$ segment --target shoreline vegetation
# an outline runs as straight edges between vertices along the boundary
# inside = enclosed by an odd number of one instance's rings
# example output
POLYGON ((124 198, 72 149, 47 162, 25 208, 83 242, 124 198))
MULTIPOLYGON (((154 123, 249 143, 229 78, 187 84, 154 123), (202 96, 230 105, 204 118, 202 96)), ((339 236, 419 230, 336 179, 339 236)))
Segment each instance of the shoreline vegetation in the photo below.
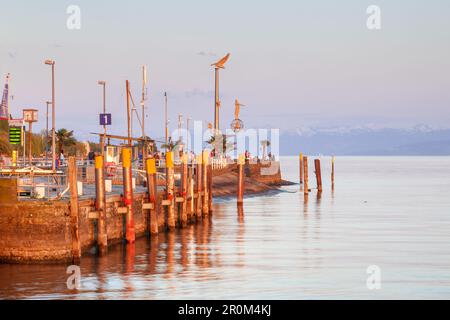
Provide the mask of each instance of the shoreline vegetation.
MULTIPOLYGON (((64 150, 65 155, 68 156, 85 157, 88 153, 86 149, 86 143, 89 144, 89 151, 100 152, 100 145, 91 141, 83 142, 77 140, 74 135, 74 131, 72 131, 62 128, 56 131, 57 145, 56 143, 58 155, 61 149, 64 150)), ((7 120, 0 120, 0 155, 11 156, 13 150, 18 150, 19 156, 23 156, 23 149, 21 146, 15 147, 10 145, 9 140, 9 128, 7 120)), ((32 151, 33 157, 37 157, 45 155, 46 147, 46 131, 45 129, 38 133, 32 133, 32 151)), ((50 150, 51 140, 51 134, 49 131, 49 148, 50 150)), ((26 131, 27 137, 28 139, 28 131, 26 131)))

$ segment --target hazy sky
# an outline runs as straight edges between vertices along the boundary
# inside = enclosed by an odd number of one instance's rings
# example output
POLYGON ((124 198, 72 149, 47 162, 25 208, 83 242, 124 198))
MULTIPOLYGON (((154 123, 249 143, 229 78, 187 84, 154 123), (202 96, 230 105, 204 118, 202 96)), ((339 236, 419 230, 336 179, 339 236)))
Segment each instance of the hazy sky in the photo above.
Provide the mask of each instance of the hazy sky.
POLYGON ((12 75, 12 114, 17 117, 24 106, 40 108, 40 128, 44 123, 45 101, 51 98, 50 68, 42 63, 47 58, 55 59, 57 64, 57 126, 75 129, 80 137, 88 137, 89 132, 98 131, 98 116, 101 106, 101 92, 96 80, 106 80, 108 84, 108 108, 113 114, 113 132, 124 135, 126 122, 125 80, 129 78, 136 103, 140 100, 140 68, 145 63, 149 69, 149 93, 147 126, 153 136, 162 136, 163 92, 168 91, 172 121, 179 113, 188 114, 195 119, 213 121, 213 86, 214 74, 210 64, 228 52, 233 54, 225 70, 221 72, 222 126, 228 128, 233 116, 235 97, 248 106, 241 113, 247 127, 267 126, 293 129, 303 126, 373 125, 388 126, 402 126, 422 123, 450 128, 450 2, 446 0, 394 0, 236 1, 180 1, 107 1, 16 0, 2 2, 0 14, 0 73, 3 78, 9 71, 12 75), (374 32, 366 28, 367 7, 373 4, 381 7, 382 29, 374 32), (78 5, 81 9, 81 30, 67 30, 68 5, 78 5))

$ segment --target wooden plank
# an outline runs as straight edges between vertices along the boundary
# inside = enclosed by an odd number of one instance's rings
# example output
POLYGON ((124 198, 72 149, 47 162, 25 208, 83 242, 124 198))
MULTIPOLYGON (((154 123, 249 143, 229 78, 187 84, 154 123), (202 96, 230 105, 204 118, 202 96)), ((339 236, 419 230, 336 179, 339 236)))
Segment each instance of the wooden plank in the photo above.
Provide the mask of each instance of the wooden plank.
POLYGON ((100 213, 101 212, 95 211, 91 211, 93 212, 89 212, 88 215, 88 219, 92 220, 99 219, 100 213))
POLYGON ((127 214, 128 212, 128 207, 119 207, 117 210, 118 213, 121 214, 127 214))
POLYGON ((143 203, 142 208, 144 210, 153 210, 154 208, 154 207, 153 203, 143 203))
POLYGON ((172 203, 172 201, 170 200, 163 200, 162 202, 162 206, 170 206, 172 203))
POLYGON ((183 197, 177 197, 176 200, 177 203, 184 203, 185 201, 183 197))

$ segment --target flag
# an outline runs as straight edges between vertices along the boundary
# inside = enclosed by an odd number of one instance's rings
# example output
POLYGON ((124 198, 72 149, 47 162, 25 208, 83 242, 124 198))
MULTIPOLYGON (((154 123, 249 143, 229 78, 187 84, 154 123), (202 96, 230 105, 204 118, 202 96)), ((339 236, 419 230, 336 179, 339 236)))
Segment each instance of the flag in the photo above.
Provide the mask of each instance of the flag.
POLYGON ((9 73, 6 77, 6 81, 4 89, 0 107, 0 119, 4 120, 8 120, 9 118, 9 108, 8 103, 9 87, 8 83, 9 79, 9 73))

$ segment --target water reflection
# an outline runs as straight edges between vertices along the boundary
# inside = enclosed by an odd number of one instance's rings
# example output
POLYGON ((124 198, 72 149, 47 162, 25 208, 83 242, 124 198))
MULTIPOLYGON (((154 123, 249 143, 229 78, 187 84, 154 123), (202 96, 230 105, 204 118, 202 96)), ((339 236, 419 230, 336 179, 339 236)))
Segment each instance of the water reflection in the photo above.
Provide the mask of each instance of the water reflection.
MULTIPOLYGON (((340 179, 334 192, 328 182, 320 195, 314 190, 306 196, 295 186, 285 188, 285 192, 246 198, 244 207, 236 207, 235 199, 218 200, 214 205, 214 216, 206 219, 199 218, 198 224, 166 234, 140 239, 132 246, 120 243, 110 248, 107 256, 99 257, 94 253, 83 256, 81 263, 82 287, 80 291, 69 291, 66 285, 67 277, 65 265, 0 265, 0 298, 69 299, 200 299, 204 298, 245 299, 350 298, 401 298, 404 291, 414 298, 450 298, 449 273, 450 259, 450 218, 448 214, 450 181, 450 158, 428 159, 351 159, 340 163, 340 179), (376 263, 382 266, 386 277, 379 292, 369 292, 366 287, 366 266, 376 263)), ((294 159, 283 168, 283 173, 297 180, 298 162, 294 159)))

